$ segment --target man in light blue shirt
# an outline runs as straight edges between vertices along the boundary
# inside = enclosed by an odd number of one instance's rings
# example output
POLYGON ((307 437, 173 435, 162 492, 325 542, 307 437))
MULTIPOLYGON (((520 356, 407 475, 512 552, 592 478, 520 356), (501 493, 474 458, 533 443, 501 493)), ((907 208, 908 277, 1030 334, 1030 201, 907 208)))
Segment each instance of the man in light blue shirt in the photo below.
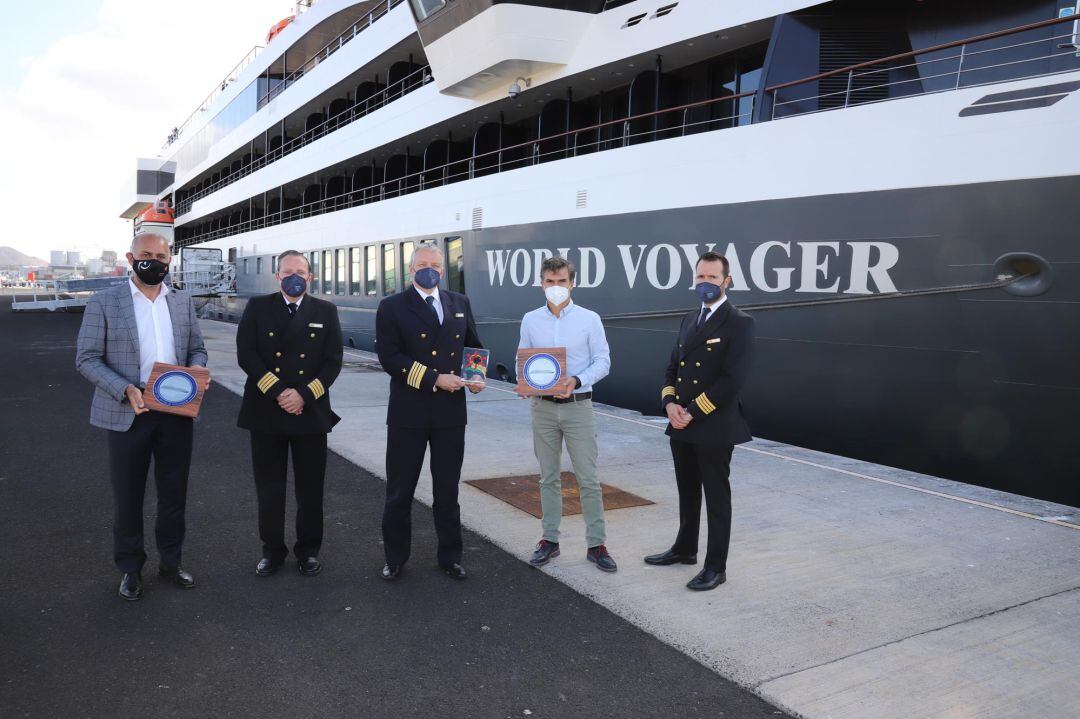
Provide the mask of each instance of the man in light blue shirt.
POLYGON ((564 440, 577 479, 581 506, 586 528, 587 558, 605 572, 616 572, 617 565, 606 549, 602 494, 597 472, 598 452, 596 422, 591 399, 593 386, 607 375, 610 369, 610 351, 599 314, 571 302, 570 295, 576 274, 574 266, 563 257, 551 257, 542 264, 540 276, 547 304, 526 314, 521 323, 519 349, 566 347, 567 377, 560 382, 560 394, 531 398, 531 411, 535 453, 540 465, 540 475, 543 536, 529 561, 535 566, 542 566, 559 555, 559 529, 562 513, 561 464, 564 440))

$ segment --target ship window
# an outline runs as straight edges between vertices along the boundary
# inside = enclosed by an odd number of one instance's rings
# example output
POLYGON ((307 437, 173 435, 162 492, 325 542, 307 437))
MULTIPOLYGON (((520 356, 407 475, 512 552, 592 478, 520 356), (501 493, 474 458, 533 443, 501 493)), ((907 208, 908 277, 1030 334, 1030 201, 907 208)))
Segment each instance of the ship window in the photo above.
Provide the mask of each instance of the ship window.
POLYGON ((365 261, 366 265, 365 282, 365 293, 368 297, 377 295, 377 259, 376 252, 377 248, 373 245, 365 246, 365 261))
POLYGON ((465 276, 462 239, 458 237, 447 239, 446 250, 446 265, 445 269, 447 280, 447 285, 450 290, 465 293, 465 276))
POLYGON ((410 4, 412 8, 417 21, 422 21, 429 17, 443 8, 446 4, 446 0, 411 0, 410 4))
POLYGON ((278 255, 271 255, 271 273, 277 273, 278 269, 278 255))
POLYGON ((415 245, 412 241, 402 243, 401 250, 401 263, 405 275, 403 287, 406 287, 412 283, 414 274, 410 269, 412 258, 414 251, 415 245))
POLYGON ((311 292, 316 295, 319 290, 319 264, 320 252, 312 252, 310 255, 310 263, 311 292))
POLYGON ((385 244, 383 247, 383 291, 384 295, 389 295, 397 292, 397 278, 395 248, 393 244, 385 244))
POLYGON ((244 272, 242 272, 246 275, 249 274, 249 263, 248 259, 244 259, 243 264, 243 268, 244 272))
POLYGON ((262 274, 263 264, 263 259, 264 258, 260 257, 256 259, 256 274, 262 274))
POLYGON ((336 295, 342 295, 346 294, 347 282, 347 274, 346 249, 338 249, 336 253, 336 273, 337 277, 336 286, 336 295))
POLYGON ((333 290, 333 254, 330 250, 323 251, 323 263, 322 286, 324 294, 332 294, 333 290))
POLYGON ((357 247, 350 248, 350 284, 349 295, 358 296, 361 294, 361 276, 362 271, 361 260, 361 250, 357 247))

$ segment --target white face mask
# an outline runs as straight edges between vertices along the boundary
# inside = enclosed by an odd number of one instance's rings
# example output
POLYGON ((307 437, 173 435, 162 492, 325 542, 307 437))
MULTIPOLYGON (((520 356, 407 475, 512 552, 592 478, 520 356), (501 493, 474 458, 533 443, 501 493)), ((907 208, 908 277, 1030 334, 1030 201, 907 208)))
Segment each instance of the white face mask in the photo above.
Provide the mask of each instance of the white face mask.
POLYGON ((569 298, 570 292, 568 288, 560 285, 553 285, 546 288, 544 292, 547 299, 553 306, 559 306, 569 298))

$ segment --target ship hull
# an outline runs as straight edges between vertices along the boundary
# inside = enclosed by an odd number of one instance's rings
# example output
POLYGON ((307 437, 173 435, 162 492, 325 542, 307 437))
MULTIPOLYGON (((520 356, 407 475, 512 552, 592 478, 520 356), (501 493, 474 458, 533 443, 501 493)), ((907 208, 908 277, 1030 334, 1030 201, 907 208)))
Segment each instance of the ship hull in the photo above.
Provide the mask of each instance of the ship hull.
MULTIPOLYGON (((567 253, 582 272, 574 300, 602 314, 612 350, 612 373, 595 388, 598 400, 655 415, 679 312, 694 308, 690 259, 708 248, 724 252, 734 260, 732 302, 751 309, 757 328, 754 369, 742 401, 756 436, 1072 505, 1080 505, 1080 450, 1072 417, 1080 392, 1080 266, 1075 236, 1080 223, 1080 177, 1064 177, 834 195, 674 209, 489 228, 463 233, 466 288, 497 372, 512 374, 519 318, 543 301, 536 280, 540 260, 550 252, 567 253), (1054 278, 1042 294, 1020 297, 999 288, 877 300, 883 292, 968 285, 994 280, 996 259, 1008 253, 1026 253, 1047 259, 1054 278), (809 301, 809 305, 772 309, 765 305, 809 301), (839 298, 858 298, 843 304, 816 303, 839 298)), ((373 309, 349 298, 327 297, 339 301, 347 344, 373 350, 373 309)))

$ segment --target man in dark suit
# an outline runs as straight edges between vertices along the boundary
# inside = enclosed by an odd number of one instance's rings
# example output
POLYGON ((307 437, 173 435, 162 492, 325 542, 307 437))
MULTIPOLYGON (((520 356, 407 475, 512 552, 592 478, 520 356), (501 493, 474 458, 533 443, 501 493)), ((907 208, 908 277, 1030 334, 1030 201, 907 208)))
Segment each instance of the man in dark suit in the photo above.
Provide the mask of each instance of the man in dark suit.
POLYGON ((87 304, 77 342, 76 367, 95 387, 89 423, 108 430, 109 471, 113 492, 113 517, 114 561, 123 574, 118 595, 129 602, 142 597, 141 570, 146 560, 143 530, 143 507, 148 469, 153 458, 158 503, 155 537, 160 559, 159 574, 184 589, 195 587, 194 577, 180 566, 185 530, 186 496, 193 441, 193 419, 149 410, 144 404, 143 393, 155 362, 206 367, 207 356, 192 297, 165 284, 171 252, 167 238, 154 233, 141 233, 134 238, 127 258, 133 270, 128 282, 94 294, 87 304))
POLYGON ((268 576, 276 572, 288 555, 284 531, 288 457, 291 449, 297 506, 295 555, 300 573, 310 577, 322 571, 318 556, 323 537, 323 495, 327 453, 327 436, 339 419, 330 406, 329 389, 341 371, 343 356, 342 334, 335 305, 305 293, 311 277, 308 261, 301 253, 290 250, 279 255, 277 277, 281 291, 249 300, 236 333, 238 363, 248 376, 237 425, 250 430, 253 466, 259 509, 259 530, 264 552, 256 568, 257 575, 268 576))
POLYGON ((752 440, 741 406, 740 393, 747 375, 754 332, 754 320, 731 304, 725 293, 731 282, 727 258, 709 251, 701 256, 696 266, 696 292, 702 305, 683 317, 662 390, 662 403, 670 422, 668 428, 679 496, 680 528, 674 544, 665 552, 645 557, 646 563, 655 565, 696 564, 702 492, 703 488, 707 507, 708 549, 702 571, 686 585, 690 590, 711 590, 725 582, 731 520, 730 462, 734 445, 752 440))
POLYGON ((427 448, 431 448, 430 469, 433 481, 433 512, 438 541, 437 562, 447 575, 458 580, 467 576, 461 564, 462 544, 458 488, 463 459, 466 421, 465 386, 473 393, 483 390, 483 384, 464 383, 460 375, 464 347, 482 348, 468 299, 462 294, 439 288, 444 259, 439 247, 424 244, 415 251, 410 267, 414 277, 412 286, 381 301, 376 316, 376 346, 381 365, 391 378, 387 420, 386 495, 382 527, 386 562, 381 576, 389 581, 397 578, 411 551, 411 505, 427 448))

